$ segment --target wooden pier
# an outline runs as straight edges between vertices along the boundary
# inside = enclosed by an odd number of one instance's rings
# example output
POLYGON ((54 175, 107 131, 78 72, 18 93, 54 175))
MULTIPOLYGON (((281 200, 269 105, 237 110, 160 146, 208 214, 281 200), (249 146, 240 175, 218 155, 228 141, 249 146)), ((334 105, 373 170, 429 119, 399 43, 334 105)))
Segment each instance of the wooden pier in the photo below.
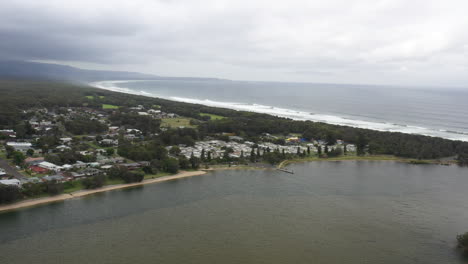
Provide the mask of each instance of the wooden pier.
POLYGON ((292 174, 294 174, 294 171, 290 170, 292 171, 285 169, 281 168, 277 168, 277 170, 287 173, 292 174))

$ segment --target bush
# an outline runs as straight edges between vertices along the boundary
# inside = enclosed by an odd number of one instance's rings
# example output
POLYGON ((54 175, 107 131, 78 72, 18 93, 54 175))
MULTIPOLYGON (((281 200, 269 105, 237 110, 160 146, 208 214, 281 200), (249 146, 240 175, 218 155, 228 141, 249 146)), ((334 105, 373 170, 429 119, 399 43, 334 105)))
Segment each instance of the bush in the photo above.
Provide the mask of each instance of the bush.
POLYGON ((86 189, 94 189, 99 188, 103 186, 105 182, 105 176, 101 174, 86 178, 82 181, 82 183, 86 189))
POLYGON ((19 188, 15 186, 6 185, 0 184, 0 204, 3 203, 8 203, 13 202, 17 200, 21 197, 21 194, 19 188))
POLYGON ((457 246, 464 254, 468 254, 468 232, 465 233, 457 236, 457 242, 458 242, 457 246))

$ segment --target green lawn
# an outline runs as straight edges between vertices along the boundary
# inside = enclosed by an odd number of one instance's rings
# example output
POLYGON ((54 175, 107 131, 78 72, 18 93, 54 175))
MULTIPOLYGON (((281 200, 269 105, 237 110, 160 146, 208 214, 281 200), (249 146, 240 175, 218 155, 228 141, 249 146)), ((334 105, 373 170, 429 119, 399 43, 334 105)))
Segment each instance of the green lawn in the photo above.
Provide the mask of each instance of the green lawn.
POLYGON ((186 118, 164 118, 161 123, 161 127, 163 127, 176 128, 181 126, 186 127, 192 128, 196 127, 190 124, 190 119, 186 118))
POLYGON ((226 117, 218 115, 206 113, 200 113, 200 116, 210 116, 211 120, 220 120, 225 118, 226 117))
MULTIPOLYGON (((92 95, 88 96, 84 96, 88 99, 93 100, 95 99, 95 96, 90 96, 92 95)), ((98 96, 99 99, 103 99, 106 97, 104 96, 98 96)))
POLYGON ((117 109, 120 107, 118 106, 107 104, 103 104, 102 107, 104 109, 117 109))

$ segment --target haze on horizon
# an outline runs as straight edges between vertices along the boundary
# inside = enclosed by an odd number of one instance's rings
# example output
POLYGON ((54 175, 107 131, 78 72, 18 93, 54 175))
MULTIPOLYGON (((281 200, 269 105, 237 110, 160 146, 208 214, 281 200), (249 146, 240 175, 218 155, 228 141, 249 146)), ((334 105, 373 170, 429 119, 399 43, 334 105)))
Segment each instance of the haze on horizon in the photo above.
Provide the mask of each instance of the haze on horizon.
POLYGON ((0 59, 28 60, 59 63, 90 69, 127 70, 170 76, 212 77, 243 80, 413 85, 449 86, 468 87, 468 17, 466 13, 468 2, 464 0, 352 0, 293 0, 289 1, 263 0, 248 1, 162 0, 110 0, 102 1, 13 0, 0 2, 0 59))

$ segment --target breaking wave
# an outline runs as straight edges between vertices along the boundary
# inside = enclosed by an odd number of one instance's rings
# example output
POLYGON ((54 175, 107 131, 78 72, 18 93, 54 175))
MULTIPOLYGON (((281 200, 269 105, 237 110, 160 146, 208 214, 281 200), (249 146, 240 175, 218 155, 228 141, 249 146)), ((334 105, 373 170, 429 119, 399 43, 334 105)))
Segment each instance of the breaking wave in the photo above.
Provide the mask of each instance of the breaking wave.
POLYGON ((454 140, 468 141, 468 134, 466 133, 441 129, 435 129, 409 125, 405 124, 399 124, 383 122, 376 122, 352 119, 333 115, 306 112, 272 106, 257 104, 249 104, 237 102, 227 102, 215 101, 207 99, 202 100, 198 99, 175 96, 162 96, 144 91, 139 91, 119 86, 119 84, 130 82, 138 82, 143 80, 124 80, 119 81, 103 81, 90 83, 91 86, 112 91, 161 98, 181 102, 204 105, 213 107, 226 108, 241 111, 245 111, 268 114, 280 117, 290 118, 296 120, 306 120, 331 124, 382 131, 395 132, 399 132, 409 134, 414 134, 438 137, 454 140))

